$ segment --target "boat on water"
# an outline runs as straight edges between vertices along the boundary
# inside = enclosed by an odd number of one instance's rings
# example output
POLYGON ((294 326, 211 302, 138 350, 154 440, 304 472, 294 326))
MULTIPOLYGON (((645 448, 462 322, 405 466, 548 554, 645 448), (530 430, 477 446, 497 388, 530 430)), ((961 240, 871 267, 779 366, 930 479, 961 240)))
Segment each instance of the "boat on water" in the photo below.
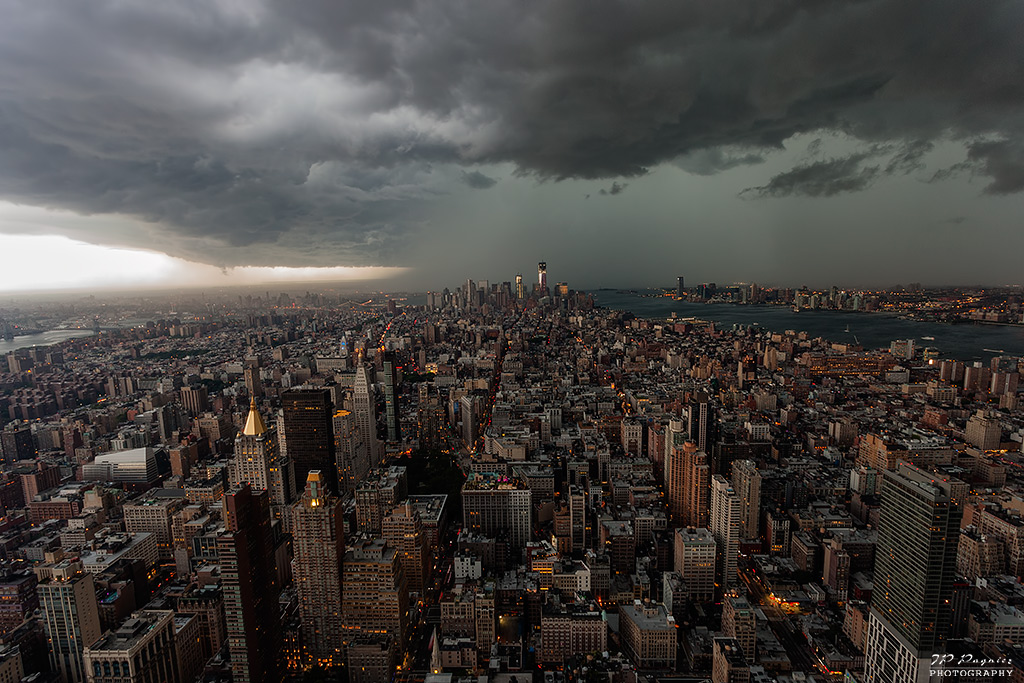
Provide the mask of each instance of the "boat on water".
POLYGON ((922 336, 921 339, 923 340, 930 341, 934 341, 935 339, 934 337, 930 336, 922 336))
POLYGON ((999 349, 995 349, 985 348, 982 350, 986 352, 997 353, 1006 353, 1005 350, 999 349))

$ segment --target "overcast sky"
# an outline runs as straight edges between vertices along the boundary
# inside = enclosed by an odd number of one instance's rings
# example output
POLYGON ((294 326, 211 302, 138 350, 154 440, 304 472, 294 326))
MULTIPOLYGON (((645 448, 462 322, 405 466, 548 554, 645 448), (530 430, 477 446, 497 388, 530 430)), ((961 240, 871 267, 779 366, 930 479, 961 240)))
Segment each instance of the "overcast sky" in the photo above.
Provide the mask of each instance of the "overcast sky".
POLYGON ((324 278, 386 276, 395 287, 438 288, 471 279, 511 280, 518 271, 533 280, 537 260, 548 262, 549 279, 580 287, 670 285, 682 274, 688 283, 748 281, 785 285, 1020 283, 1024 233, 1024 2, 989 0, 665 0, 421 0, 174 0, 0 0, 0 251, 23 265, 0 274, 0 289, 46 285, 86 261, 94 266, 74 284, 149 282, 170 263, 175 278, 213 284, 269 272, 233 267, 389 267, 385 270, 324 271, 324 278))

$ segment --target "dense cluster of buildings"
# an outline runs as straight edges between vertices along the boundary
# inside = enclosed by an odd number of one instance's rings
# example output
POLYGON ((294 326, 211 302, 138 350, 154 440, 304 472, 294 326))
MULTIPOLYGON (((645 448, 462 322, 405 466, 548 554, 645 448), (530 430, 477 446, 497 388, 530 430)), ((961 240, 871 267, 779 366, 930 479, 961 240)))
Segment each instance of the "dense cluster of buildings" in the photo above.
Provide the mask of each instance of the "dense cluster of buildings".
POLYGON ((1017 392, 1022 359, 1004 356, 976 362, 922 356, 911 340, 895 340, 887 349, 864 349, 791 331, 725 330, 698 320, 649 320, 595 307, 591 296, 548 281, 543 262, 533 285, 468 281, 456 289, 428 293, 422 304, 388 296, 360 302, 323 294, 110 302, 136 325, 53 346, 12 351, 0 376, 0 680, 85 682, 339 680, 367 683, 402 681, 636 680, 680 676, 712 681, 914 683, 932 678, 1024 677, 1024 489, 1021 484, 1024 419, 1017 392))

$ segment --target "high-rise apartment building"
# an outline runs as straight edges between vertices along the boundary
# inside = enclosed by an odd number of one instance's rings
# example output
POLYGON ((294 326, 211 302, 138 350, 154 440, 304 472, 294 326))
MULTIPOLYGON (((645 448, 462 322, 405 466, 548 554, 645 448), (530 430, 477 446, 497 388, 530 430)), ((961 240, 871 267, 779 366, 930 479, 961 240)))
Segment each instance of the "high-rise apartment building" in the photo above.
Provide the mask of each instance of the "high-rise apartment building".
POLYGON ((315 469, 320 471, 331 491, 338 491, 335 457, 333 419, 334 411, 330 392, 325 389, 293 389, 282 393, 283 426, 286 448, 286 457, 291 461, 294 477, 294 492, 304 488, 308 472, 315 469))
POLYGON ((682 526, 706 527, 708 522, 709 490, 709 481, 710 469, 707 463, 707 456, 694 442, 683 439, 683 443, 679 445, 682 423, 674 420, 670 423, 666 441, 667 456, 666 462, 665 487, 671 514, 675 523, 682 526))
POLYGON ((344 518, 340 500, 324 487, 320 471, 313 470, 308 473, 305 490, 293 509, 294 560, 293 565, 294 581, 298 595, 301 633, 306 652, 314 663, 326 666, 342 664, 344 652, 344 634, 342 596, 342 563, 344 555, 344 518))
POLYGON ((51 667, 68 683, 86 683, 88 676, 83 660, 83 651, 86 646, 95 642, 102 635, 97 598, 92 574, 83 572, 81 563, 65 561, 49 569, 49 576, 38 583, 37 590, 49 647, 51 667))
POLYGON ((715 539, 717 547, 716 563, 719 587, 722 593, 737 583, 737 574, 740 536, 739 525, 741 510, 741 501, 727 479, 721 475, 715 474, 711 481, 711 499, 710 528, 715 539))
POLYGON ((917 683, 929 680, 930 655, 939 650, 950 622, 960 523, 968 485, 959 480, 934 474, 902 462, 897 470, 884 473, 873 592, 865 661, 865 683, 917 683))
POLYGON ((343 565, 343 598, 345 627, 352 636, 360 634, 390 634, 400 643, 404 643, 406 629, 408 625, 408 587, 396 549, 388 546, 384 540, 378 539, 357 541, 345 554, 343 565))
POLYGON ((756 644, 756 614, 746 597, 737 596, 726 596, 723 602, 722 625, 722 632, 724 636, 736 639, 741 647, 745 658, 749 661, 754 661, 756 644))
POLYGON ((278 600, 280 593, 275 557, 275 544, 272 534, 269 495, 266 491, 254 491, 246 485, 225 495, 223 501, 226 531, 217 537, 227 635, 233 680, 237 683, 254 683, 258 681, 275 680, 279 677, 277 658, 282 642, 278 600))
POLYGON ((674 569, 681 577, 685 586, 685 594, 692 600, 703 602, 712 600, 715 592, 716 563, 717 547, 714 537, 707 529, 690 527, 677 529, 674 536, 674 569))

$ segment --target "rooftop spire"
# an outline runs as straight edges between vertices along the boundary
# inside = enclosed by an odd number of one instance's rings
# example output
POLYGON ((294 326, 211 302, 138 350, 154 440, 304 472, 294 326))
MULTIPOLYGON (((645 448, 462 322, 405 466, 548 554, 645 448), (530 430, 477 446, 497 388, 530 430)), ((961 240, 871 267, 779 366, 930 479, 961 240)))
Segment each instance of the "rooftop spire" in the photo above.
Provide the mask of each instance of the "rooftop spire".
POLYGON ((250 410, 242 432, 243 435, 252 436, 257 436, 262 434, 266 431, 266 427, 256 407, 255 397, 251 397, 250 410))

